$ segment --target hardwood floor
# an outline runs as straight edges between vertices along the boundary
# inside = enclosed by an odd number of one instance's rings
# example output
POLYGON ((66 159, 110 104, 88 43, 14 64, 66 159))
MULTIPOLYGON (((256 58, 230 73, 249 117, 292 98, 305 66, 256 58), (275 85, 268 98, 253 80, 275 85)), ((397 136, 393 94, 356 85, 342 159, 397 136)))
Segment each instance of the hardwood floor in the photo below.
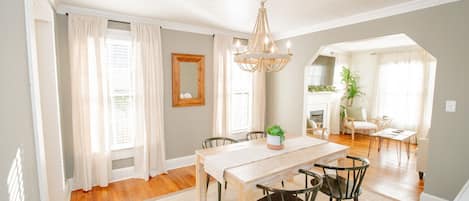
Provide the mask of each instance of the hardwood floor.
MULTIPOLYGON (((397 159, 396 146, 396 142, 391 142, 388 149, 385 144, 379 154, 375 146, 370 157, 371 165, 365 177, 365 188, 399 200, 419 200, 419 196, 424 187, 423 181, 419 180, 416 170, 416 165, 415 146, 411 146, 411 157, 409 161, 405 156, 405 151, 404 147, 400 166, 397 159)), ((139 179, 131 179, 117 182, 110 184, 107 188, 95 187, 90 192, 73 191, 71 201, 140 201, 188 188, 195 186, 195 167, 191 166, 169 171, 167 175, 162 175, 154 177, 146 182, 139 179)), ((362 135, 357 135, 354 142, 349 135, 330 135, 330 141, 346 145, 351 147, 348 155, 363 156, 367 157, 369 140, 368 136, 362 135)))

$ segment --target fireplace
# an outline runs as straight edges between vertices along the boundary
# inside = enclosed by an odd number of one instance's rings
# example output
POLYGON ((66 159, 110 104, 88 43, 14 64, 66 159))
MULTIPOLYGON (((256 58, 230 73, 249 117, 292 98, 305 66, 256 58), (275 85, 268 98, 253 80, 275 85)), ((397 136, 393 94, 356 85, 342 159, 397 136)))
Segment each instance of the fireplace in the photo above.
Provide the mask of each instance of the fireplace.
POLYGON ((315 121, 313 122, 324 124, 324 110, 312 110, 314 111, 310 111, 310 115, 309 119, 315 121))

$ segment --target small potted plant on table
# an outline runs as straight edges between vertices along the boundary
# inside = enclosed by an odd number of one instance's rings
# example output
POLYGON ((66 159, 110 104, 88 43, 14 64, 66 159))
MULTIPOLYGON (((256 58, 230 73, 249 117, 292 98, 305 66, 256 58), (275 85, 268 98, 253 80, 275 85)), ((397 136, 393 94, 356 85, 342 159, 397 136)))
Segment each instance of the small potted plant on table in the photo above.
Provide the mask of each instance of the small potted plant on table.
POLYGON ((267 129, 267 147, 270 149, 275 150, 279 150, 283 149, 284 145, 283 146, 285 139, 285 134, 283 130, 280 126, 276 125, 274 125, 267 129))

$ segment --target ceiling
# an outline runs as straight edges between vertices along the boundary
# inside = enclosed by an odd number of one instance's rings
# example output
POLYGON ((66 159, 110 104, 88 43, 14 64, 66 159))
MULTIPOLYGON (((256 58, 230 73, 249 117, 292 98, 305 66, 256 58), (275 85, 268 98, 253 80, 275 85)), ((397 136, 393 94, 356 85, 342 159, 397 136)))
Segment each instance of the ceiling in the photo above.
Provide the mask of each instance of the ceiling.
POLYGON ((345 42, 328 45, 327 47, 323 48, 323 52, 329 53, 330 52, 346 53, 349 52, 372 51, 376 50, 389 49, 403 47, 408 47, 417 46, 419 45, 405 34, 395 34, 397 35, 392 35, 374 38, 356 41, 345 42))
MULTIPOLYGON (((206 27, 248 33, 252 31, 256 18, 260 0, 55 0, 57 5, 66 5, 100 10, 135 16, 157 18, 157 19, 206 27)), ((390 8, 401 5, 413 5, 412 2, 437 2, 434 0, 268 0, 266 5, 268 13, 270 25, 273 33, 278 34, 295 30, 300 30, 320 24, 381 9, 390 8)))

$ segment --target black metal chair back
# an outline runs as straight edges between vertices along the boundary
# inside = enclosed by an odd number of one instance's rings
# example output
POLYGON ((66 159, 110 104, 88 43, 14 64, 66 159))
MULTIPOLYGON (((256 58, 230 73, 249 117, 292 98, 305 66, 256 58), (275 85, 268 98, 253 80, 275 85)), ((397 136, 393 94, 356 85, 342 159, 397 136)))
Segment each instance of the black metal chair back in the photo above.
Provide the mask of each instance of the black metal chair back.
MULTIPOLYGON (((220 146, 237 143, 238 142, 237 140, 225 137, 212 137, 204 140, 202 144, 203 149, 206 149, 220 146)), ((222 186, 220 182, 217 182, 218 192, 217 200, 220 201, 221 201, 221 190, 222 186)), ((207 175, 207 182, 206 184, 207 188, 208 188, 210 180, 210 175, 207 175)), ((225 181, 225 190, 227 185, 227 184, 225 181)))
POLYGON ((320 191, 329 196, 331 200, 334 198, 338 200, 347 199, 351 199, 358 200, 358 197, 361 193, 361 186, 368 167, 370 163, 368 159, 364 158, 356 157, 352 156, 348 156, 345 158, 351 162, 351 166, 345 167, 338 167, 320 164, 315 164, 315 166, 323 169, 324 174, 323 181, 323 185, 320 190, 320 191))
POLYGON ((251 131, 246 134, 246 139, 249 140, 255 140, 259 139, 266 138, 266 133, 263 131, 251 131))
POLYGON ((237 143, 238 141, 234 139, 225 137, 213 137, 205 139, 203 143, 202 144, 203 149, 211 148, 225 145, 237 143))
POLYGON ((258 184, 257 187, 263 190, 265 196, 257 201, 314 201, 319 190, 323 182, 322 178, 319 174, 311 172, 306 170, 300 169, 299 172, 305 175, 305 188, 303 189, 293 190, 279 189, 266 186, 258 184), (311 180, 308 179, 311 177, 311 180))

